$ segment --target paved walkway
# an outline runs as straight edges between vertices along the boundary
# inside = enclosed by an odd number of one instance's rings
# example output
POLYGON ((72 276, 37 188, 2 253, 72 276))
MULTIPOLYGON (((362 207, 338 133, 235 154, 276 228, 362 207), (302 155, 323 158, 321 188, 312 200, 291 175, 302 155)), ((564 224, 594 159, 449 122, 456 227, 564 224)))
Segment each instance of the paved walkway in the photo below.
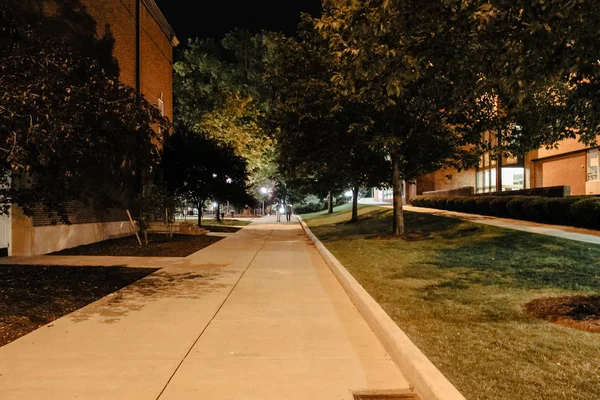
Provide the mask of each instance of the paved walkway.
POLYGON ((350 400, 352 389, 406 389, 409 385, 376 338, 297 223, 275 223, 275 217, 266 217, 231 236, 186 258, 145 259, 102 257, 40 257, 16 260, 22 263, 117 265, 164 267, 148 277, 0 348, 0 398, 4 400, 21 399, 155 399, 170 400, 205 399, 350 400))
POLYGON ((403 206, 406 211, 425 213, 467 220, 471 222, 495 226, 561 238, 600 245, 600 231, 566 226, 545 224, 527 221, 472 214, 443 210, 421 207, 403 206))

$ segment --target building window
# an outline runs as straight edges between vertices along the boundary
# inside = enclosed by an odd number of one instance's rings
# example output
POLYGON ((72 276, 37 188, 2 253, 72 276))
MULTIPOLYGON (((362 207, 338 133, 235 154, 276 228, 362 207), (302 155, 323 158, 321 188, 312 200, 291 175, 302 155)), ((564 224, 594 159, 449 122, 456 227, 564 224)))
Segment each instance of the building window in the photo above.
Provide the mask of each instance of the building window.
POLYGON ((587 181, 595 181, 599 180, 599 172, 600 170, 598 149, 590 149, 587 154, 587 181))

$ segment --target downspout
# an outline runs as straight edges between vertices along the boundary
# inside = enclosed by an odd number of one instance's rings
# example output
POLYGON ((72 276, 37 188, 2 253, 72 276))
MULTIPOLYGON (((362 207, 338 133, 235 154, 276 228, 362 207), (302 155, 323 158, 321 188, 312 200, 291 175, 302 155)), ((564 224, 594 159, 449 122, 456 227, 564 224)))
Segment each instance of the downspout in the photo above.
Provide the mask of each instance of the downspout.
POLYGON ((136 79, 136 88, 135 86, 138 102, 141 97, 141 0, 136 0, 136 33, 135 37, 136 43, 136 79))

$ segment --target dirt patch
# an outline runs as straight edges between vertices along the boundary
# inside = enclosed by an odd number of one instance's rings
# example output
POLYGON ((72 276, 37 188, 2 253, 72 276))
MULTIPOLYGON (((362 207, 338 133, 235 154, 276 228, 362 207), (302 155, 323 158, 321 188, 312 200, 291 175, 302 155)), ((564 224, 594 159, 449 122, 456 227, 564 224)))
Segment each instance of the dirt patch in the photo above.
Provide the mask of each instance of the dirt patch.
POLYGON ((7 344, 32 331, 126 286, 158 270, 151 268, 93 267, 1 265, 0 273, 0 346, 7 344))
POLYGON ((148 257, 185 257, 213 244, 224 238, 219 237, 200 235, 180 235, 176 234, 168 241, 165 234, 150 234, 148 237, 149 241, 148 245, 139 246, 135 236, 130 236, 123 238, 113 239, 63 250, 50 254, 56 255, 95 256, 117 256, 148 257))
POLYGON ((525 312, 535 317, 557 324, 594 333, 600 333, 600 296, 569 296, 567 297, 552 297, 536 299, 526 304, 524 307, 525 312))

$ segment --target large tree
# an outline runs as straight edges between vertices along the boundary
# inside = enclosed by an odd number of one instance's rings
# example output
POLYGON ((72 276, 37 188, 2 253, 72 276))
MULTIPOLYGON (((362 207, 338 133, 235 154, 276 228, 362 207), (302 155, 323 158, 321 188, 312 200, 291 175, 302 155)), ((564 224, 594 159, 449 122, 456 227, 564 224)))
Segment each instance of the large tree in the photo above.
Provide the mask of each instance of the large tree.
POLYGON ((371 137, 368 142, 371 147, 384 149, 391 160, 394 214, 392 231, 396 235, 404 234, 401 192, 402 181, 411 181, 426 173, 448 166, 459 168, 474 165, 477 156, 475 151, 479 136, 459 122, 458 112, 451 107, 454 96, 453 80, 444 68, 453 45, 452 36, 443 36, 452 29, 445 15, 451 11, 442 0, 378 1, 374 0, 346 1, 330 0, 324 2, 324 14, 314 24, 328 44, 336 69, 332 79, 341 91, 363 105, 364 115, 371 119, 371 137))
POLYGON ((576 138, 588 144, 595 144, 598 133, 600 105, 598 101, 600 69, 597 56, 600 46, 597 39, 600 32, 600 11, 595 1, 525 0, 499 0, 491 2, 480 0, 470 2, 469 10, 472 24, 471 46, 468 57, 472 67, 477 69, 481 79, 475 89, 478 94, 490 94, 494 96, 499 115, 494 115, 497 128, 504 135, 499 144, 501 149, 514 153, 522 153, 543 146, 553 146, 556 142, 565 138, 576 138))
POLYGON ((250 175, 250 183, 254 191, 272 174, 274 157, 272 136, 264 127, 264 113, 268 106, 270 96, 263 90, 262 81, 263 60, 267 53, 266 40, 262 34, 253 35, 241 30, 234 30, 224 38, 221 45, 205 40, 197 40, 190 42, 180 55, 179 60, 175 65, 175 80, 176 110, 178 121, 186 129, 199 133, 233 149, 235 153, 246 160, 250 175))
POLYGON ((179 130, 168 139, 164 154, 164 176, 170 191, 179 197, 198 205, 198 225, 201 226, 202 208, 206 201, 213 200, 221 204, 227 201, 237 204, 247 204, 250 200, 247 194, 247 172, 245 160, 235 154, 234 150, 198 133, 179 130))
MULTIPOLYGON (((0 211, 7 212, 9 203, 18 203, 28 215, 36 205, 42 204, 68 221, 66 203, 72 200, 90 201, 101 207, 124 205, 133 197, 141 176, 149 172, 158 160, 157 144, 168 127, 158 110, 137 95, 134 90, 123 85, 118 80, 118 69, 114 65, 110 46, 92 36, 75 36, 67 20, 56 26, 58 19, 47 20, 39 15, 12 14, 18 8, 12 1, 0 3, 0 138, 0 211), (54 35, 48 33, 50 23, 54 35), (55 34, 63 29, 65 34, 55 34)), ((71 1, 63 3, 59 11, 68 14, 75 5, 71 1)), ((79 16, 75 23, 88 20, 79 16)))
POLYGON ((362 105, 333 86, 330 81, 331 73, 330 59, 322 40, 314 34, 309 21, 304 22, 300 40, 279 37, 274 59, 268 66, 270 80, 278 94, 278 101, 271 115, 279 130, 278 141, 278 157, 281 171, 291 186, 322 197, 328 193, 331 212, 332 195, 351 189, 353 193, 353 204, 352 221, 358 220, 357 203, 359 188, 365 186, 382 186, 389 174, 390 169, 384 151, 369 146, 368 138, 371 127, 370 119, 366 118, 362 105))

